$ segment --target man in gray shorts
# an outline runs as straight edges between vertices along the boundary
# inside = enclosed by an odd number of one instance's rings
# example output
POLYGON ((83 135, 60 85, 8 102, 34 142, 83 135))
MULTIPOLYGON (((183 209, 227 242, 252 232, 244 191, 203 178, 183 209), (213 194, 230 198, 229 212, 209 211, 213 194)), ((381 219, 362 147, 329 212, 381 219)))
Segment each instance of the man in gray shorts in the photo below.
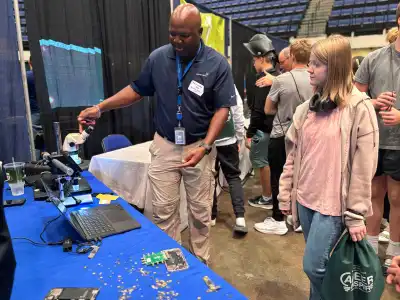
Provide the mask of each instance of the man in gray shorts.
POLYGON ((310 84, 309 74, 307 70, 307 66, 311 51, 311 44, 306 40, 296 40, 290 47, 290 54, 292 62, 292 70, 276 77, 274 80, 265 105, 265 113, 268 115, 275 115, 273 123, 273 128, 270 137, 268 149, 268 160, 270 164, 273 212, 271 217, 266 218, 264 222, 255 224, 254 228, 258 231, 264 233, 281 235, 286 234, 288 230, 284 220, 284 216, 279 208, 278 193, 279 195, 279 181, 286 160, 285 141, 285 135, 292 121, 293 115, 298 105, 311 98, 313 94, 313 90, 310 84))
MULTIPOLYGON (((379 131, 380 136, 379 145, 379 157, 377 171, 372 183, 372 201, 373 215, 367 219, 367 239, 378 254, 378 236, 380 232, 380 225, 383 212, 384 198, 387 191, 390 203, 390 239, 386 254, 385 266, 390 265, 392 257, 400 255, 400 101, 397 95, 400 91, 400 36, 393 44, 377 50, 369 54, 362 62, 355 76, 356 85, 359 90, 370 94, 378 117, 379 131)), ((397 23, 400 24, 400 4, 396 11, 397 23)))

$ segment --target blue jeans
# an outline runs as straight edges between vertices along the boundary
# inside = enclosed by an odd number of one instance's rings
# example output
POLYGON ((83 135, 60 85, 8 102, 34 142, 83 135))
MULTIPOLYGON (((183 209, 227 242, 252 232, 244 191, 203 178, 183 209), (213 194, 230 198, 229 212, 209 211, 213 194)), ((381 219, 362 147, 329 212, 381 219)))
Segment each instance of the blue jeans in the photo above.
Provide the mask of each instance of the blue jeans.
POLYGON ((298 203, 297 203, 299 219, 302 227, 306 243, 305 251, 303 259, 303 268, 310 281, 310 300, 321 300, 321 293, 322 283, 326 272, 326 268, 329 258, 330 253, 342 233, 344 228, 342 220, 342 217, 338 217, 323 215, 318 212, 305 207, 298 203))

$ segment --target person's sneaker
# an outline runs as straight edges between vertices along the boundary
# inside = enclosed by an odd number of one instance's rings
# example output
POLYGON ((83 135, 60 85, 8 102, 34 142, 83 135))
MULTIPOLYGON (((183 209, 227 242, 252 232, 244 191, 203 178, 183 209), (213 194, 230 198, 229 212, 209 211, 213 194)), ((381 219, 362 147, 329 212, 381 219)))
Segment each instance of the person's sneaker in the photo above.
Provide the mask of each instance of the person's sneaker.
POLYGON ((293 227, 294 231, 297 233, 302 233, 302 227, 300 226, 296 228, 294 228, 293 216, 292 215, 288 215, 286 220, 289 225, 293 227))
POLYGON ((389 231, 385 230, 383 231, 379 234, 379 238, 378 239, 379 243, 389 243, 390 238, 390 234, 389 231))
POLYGON ((246 225, 246 223, 244 217, 238 217, 240 218, 236 218, 236 222, 234 228, 234 232, 242 234, 246 234, 248 233, 248 229, 246 225))
POLYGON ((293 230, 297 233, 302 233, 303 231, 301 226, 300 226, 295 229, 293 230))
POLYGON ((277 221, 272 218, 267 218, 261 223, 255 223, 254 228, 258 231, 262 233, 268 234, 285 235, 288 231, 288 229, 285 221, 277 221))
POLYGON ((216 224, 216 219, 212 219, 211 221, 211 225, 213 228, 216 224))
POLYGON ((254 207, 259 208, 270 210, 273 208, 272 199, 272 197, 271 197, 266 200, 265 201, 263 196, 258 196, 258 197, 251 199, 248 200, 249 205, 254 207))

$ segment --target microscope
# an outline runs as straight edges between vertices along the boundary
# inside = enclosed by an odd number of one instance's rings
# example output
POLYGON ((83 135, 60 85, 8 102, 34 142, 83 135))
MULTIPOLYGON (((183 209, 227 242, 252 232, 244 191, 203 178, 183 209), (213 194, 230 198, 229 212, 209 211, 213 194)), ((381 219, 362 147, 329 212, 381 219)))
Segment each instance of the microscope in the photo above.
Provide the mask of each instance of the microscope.
POLYGON ((63 147, 63 151, 68 153, 69 155, 78 165, 82 163, 82 159, 79 156, 79 149, 80 145, 84 144, 87 139, 93 131, 95 129, 91 126, 87 127, 82 133, 71 133, 66 136, 64 140, 63 147))
MULTIPOLYGON (((50 176, 49 180, 53 184, 49 185, 57 188, 55 188, 59 193, 59 198, 65 206, 70 206, 85 203, 91 203, 93 202, 91 194, 92 191, 88 183, 85 179, 80 177, 82 171, 73 159, 67 153, 59 154, 50 154, 45 152, 43 155, 44 164, 50 167, 51 172, 47 172, 50 176)), ((42 172, 41 178, 45 179, 42 172)), ((35 192, 35 200, 36 198, 36 190, 35 192)))

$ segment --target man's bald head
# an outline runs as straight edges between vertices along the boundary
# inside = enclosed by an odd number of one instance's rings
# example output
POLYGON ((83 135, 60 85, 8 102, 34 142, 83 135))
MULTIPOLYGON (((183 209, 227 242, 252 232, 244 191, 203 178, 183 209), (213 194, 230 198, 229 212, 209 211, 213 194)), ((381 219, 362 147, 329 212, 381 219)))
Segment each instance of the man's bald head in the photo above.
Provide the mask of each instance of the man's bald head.
POLYGON ((172 14, 170 20, 169 32, 170 34, 170 42, 174 48, 177 54, 184 59, 189 59, 193 58, 196 54, 200 44, 201 36, 202 32, 201 21, 201 16, 199 11, 194 5, 190 4, 182 4, 177 7, 172 14))
POLYGON ((199 30, 201 27, 201 16, 199 10, 192 4, 182 4, 177 7, 172 13, 170 21, 179 22, 181 22, 192 25, 198 28, 199 30))
POLYGON ((280 67, 286 72, 290 71, 292 68, 292 61, 290 57, 290 49, 289 47, 285 47, 279 54, 279 59, 280 67))

